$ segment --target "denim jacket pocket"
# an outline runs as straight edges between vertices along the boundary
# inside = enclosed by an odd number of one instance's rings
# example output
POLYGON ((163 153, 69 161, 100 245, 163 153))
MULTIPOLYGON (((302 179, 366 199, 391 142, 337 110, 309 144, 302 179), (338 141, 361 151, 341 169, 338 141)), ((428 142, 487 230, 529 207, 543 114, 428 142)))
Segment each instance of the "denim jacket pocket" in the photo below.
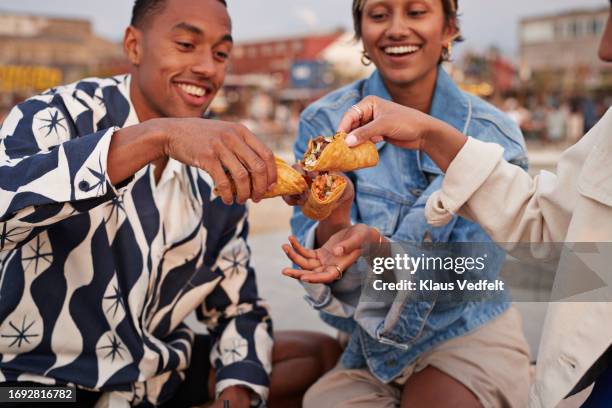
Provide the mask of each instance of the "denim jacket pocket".
POLYGON ((400 210, 400 205, 390 197, 392 193, 376 188, 368 186, 358 186, 356 194, 356 204, 359 212, 360 222, 367 224, 369 226, 378 228, 384 236, 392 236, 397 226, 400 210))

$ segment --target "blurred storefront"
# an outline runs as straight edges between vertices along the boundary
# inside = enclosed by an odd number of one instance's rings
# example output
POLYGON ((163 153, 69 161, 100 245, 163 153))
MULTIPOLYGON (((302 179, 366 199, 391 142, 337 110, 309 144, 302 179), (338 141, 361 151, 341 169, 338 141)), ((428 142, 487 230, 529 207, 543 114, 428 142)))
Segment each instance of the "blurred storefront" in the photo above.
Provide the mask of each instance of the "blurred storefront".
POLYGON ((273 146, 280 148, 290 146, 302 110, 311 102, 338 87, 353 80, 368 75, 373 68, 361 65, 361 45, 353 39, 353 33, 337 30, 329 33, 316 33, 311 35, 296 37, 280 37, 272 39, 240 43, 236 44, 232 52, 230 69, 222 92, 215 100, 212 107, 213 112, 222 118, 240 120, 273 146))
POLYGON ((20 14, 15 14, 0 12, 0 114, 27 96, 59 84, 71 82, 86 76, 107 76, 127 71, 127 65, 120 45, 96 36, 93 32, 91 24, 88 20, 20 14))
POLYGON ((608 6, 600 8, 577 10, 521 19, 519 26, 521 79, 533 89, 545 91, 555 91, 560 90, 565 93, 592 91, 606 92, 612 90, 612 69, 597 58, 599 43, 609 12, 608 6))

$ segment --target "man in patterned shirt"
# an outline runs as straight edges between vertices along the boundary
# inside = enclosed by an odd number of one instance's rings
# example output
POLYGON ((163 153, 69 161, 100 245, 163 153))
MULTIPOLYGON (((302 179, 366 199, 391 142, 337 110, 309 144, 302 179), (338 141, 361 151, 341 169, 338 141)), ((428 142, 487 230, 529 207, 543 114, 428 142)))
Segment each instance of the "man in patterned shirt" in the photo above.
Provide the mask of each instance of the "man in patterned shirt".
POLYGON ((95 402, 100 406, 191 406, 215 398, 214 407, 229 399, 232 408, 265 403, 271 388, 270 405, 292 406, 315 378, 334 363, 338 346, 327 336, 304 333, 276 334, 273 348, 272 327, 267 308, 258 297, 254 272, 249 263, 248 228, 244 202, 249 198, 257 202, 276 179, 273 155, 268 148, 243 126, 201 118, 222 83, 232 44, 230 19, 223 0, 137 0, 123 44, 132 67, 130 74, 106 79, 91 78, 50 90, 13 108, 0 129, 0 382, 7 384, 73 384, 79 387, 77 395, 82 405, 95 402), (184 321, 190 315, 206 325, 209 335, 197 335, 184 321), (234 198, 225 171, 230 173, 237 187, 234 198), (211 363, 211 390, 207 393, 211 363), (269 379, 273 363, 277 368, 269 379))

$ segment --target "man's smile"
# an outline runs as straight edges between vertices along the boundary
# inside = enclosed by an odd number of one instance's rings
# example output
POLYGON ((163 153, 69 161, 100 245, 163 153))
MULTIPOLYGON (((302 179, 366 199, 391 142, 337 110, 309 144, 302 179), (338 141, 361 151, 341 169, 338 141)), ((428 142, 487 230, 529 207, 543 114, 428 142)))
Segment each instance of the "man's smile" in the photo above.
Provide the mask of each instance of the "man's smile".
POLYGON ((175 84, 179 94, 182 98, 188 105, 200 107, 205 104, 209 97, 213 92, 212 87, 208 85, 198 85, 191 83, 178 81, 173 83, 175 84))

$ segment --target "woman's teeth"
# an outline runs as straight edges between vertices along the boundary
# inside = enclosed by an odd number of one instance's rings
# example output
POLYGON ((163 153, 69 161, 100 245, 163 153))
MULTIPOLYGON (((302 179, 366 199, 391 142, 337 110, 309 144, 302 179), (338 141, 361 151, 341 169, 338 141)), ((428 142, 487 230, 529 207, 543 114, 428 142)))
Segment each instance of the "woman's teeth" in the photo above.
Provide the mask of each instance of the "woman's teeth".
POLYGON ((385 47, 384 50, 385 53, 393 55, 410 54, 416 52, 422 47, 414 45, 409 45, 411 46, 395 46, 385 47))
POLYGON ((182 84, 178 84, 179 89, 180 88, 187 93, 191 95, 200 97, 205 95, 207 91, 203 88, 194 85, 182 84))

